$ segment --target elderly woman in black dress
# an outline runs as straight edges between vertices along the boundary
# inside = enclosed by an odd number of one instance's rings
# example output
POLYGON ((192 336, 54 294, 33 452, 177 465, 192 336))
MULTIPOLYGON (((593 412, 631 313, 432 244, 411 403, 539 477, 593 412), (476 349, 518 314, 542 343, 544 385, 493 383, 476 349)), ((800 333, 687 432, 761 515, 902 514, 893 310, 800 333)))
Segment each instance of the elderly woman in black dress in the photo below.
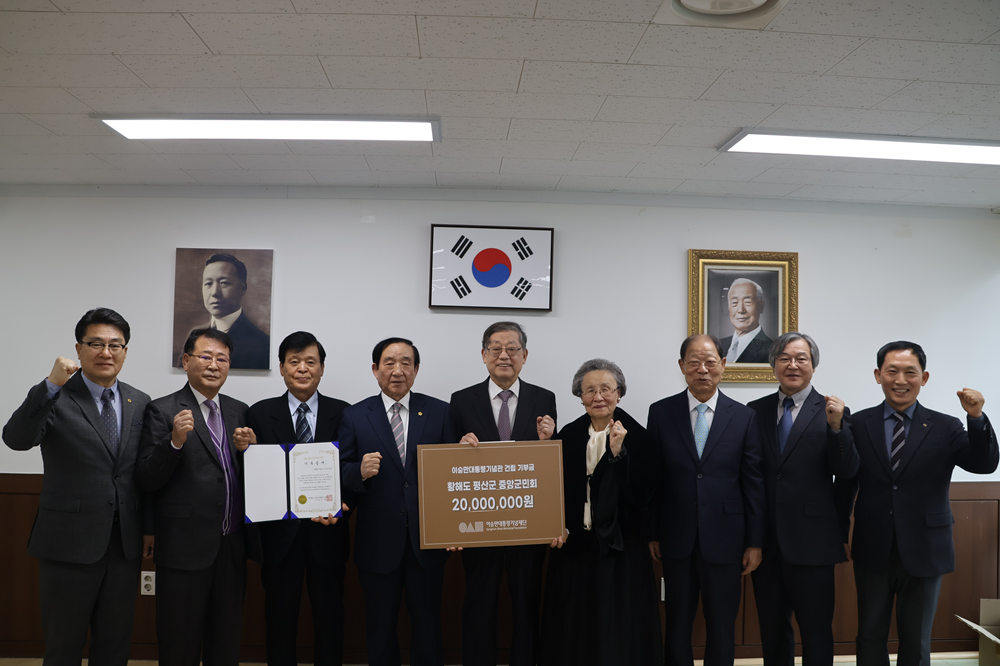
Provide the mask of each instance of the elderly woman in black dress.
POLYGON ((654 463, 645 429, 617 405, 626 392, 625 378, 619 366, 602 358, 584 362, 573 378, 572 393, 581 399, 587 414, 565 426, 554 439, 562 439, 566 522, 569 533, 563 549, 551 550, 543 605, 539 662, 540 666, 566 665, 663 664, 657 588, 648 547, 648 502, 652 489, 651 469, 654 463))

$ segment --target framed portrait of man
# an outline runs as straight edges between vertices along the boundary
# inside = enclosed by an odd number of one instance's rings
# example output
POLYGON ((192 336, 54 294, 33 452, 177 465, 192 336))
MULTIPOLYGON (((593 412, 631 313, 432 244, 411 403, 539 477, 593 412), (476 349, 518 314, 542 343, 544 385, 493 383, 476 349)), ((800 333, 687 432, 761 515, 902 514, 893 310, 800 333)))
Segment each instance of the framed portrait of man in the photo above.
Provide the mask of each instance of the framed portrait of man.
POLYGON ((798 253, 703 250, 689 251, 689 334, 708 333, 720 339, 726 366, 722 382, 776 382, 768 361, 768 354, 772 341, 784 333, 798 329, 798 253))
POLYGON ((173 367, 181 367, 184 343, 192 330, 209 327, 224 330, 233 341, 231 369, 269 370, 271 361, 270 344, 273 250, 178 248, 176 252, 172 360, 173 367))

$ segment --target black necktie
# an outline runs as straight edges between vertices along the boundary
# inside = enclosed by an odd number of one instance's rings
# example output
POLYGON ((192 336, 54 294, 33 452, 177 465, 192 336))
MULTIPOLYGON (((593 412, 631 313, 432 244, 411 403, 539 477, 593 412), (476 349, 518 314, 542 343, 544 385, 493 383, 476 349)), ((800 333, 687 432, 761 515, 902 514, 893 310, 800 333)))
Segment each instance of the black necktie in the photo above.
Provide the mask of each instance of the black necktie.
POLYGON ((313 438, 306 414, 310 412, 308 405, 301 402, 297 409, 296 430, 296 441, 299 443, 306 443, 311 442, 313 438))
POLYGON ((117 418, 117 414, 114 405, 114 393, 112 389, 106 387, 102 394, 102 410, 101 415, 103 424, 107 434, 112 454, 117 457, 120 439, 117 418))
POLYGON ((896 472, 901 458, 901 452, 905 444, 905 434, 904 419, 902 414, 895 412, 892 416, 898 421, 894 426, 892 436, 890 460, 892 472, 896 472))

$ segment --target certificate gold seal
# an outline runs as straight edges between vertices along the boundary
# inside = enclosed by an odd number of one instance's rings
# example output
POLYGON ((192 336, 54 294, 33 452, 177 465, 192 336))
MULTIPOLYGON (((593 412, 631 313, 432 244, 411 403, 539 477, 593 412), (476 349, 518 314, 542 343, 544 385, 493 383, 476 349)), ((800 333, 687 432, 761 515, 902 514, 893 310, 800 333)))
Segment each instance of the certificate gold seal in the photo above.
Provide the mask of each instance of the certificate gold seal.
POLYGON ((307 502, 307 497, 304 495, 300 495, 298 498, 298 504, 303 505, 307 502))

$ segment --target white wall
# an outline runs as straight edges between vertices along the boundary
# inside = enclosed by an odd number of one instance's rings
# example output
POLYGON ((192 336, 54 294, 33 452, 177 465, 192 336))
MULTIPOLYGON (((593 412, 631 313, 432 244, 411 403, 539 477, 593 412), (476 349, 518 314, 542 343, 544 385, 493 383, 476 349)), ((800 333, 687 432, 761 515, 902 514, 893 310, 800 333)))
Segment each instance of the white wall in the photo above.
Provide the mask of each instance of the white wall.
MULTIPOLYGON (((329 352, 321 391, 353 402, 378 391, 369 366, 373 343, 391 334, 413 338, 424 357, 415 389, 447 400, 452 391, 485 378, 478 347, 482 329, 510 312, 440 312, 427 309, 429 231, 432 223, 555 227, 553 312, 515 315, 528 329, 530 353, 523 378, 556 391, 562 424, 583 413, 568 385, 580 362, 599 355, 621 364, 630 388, 621 406, 642 422, 650 403, 685 387, 677 366, 678 346, 687 333, 687 249, 796 251, 800 261, 800 329, 815 336, 823 352, 814 382, 819 390, 841 396, 855 410, 880 402, 882 394, 872 377, 875 352, 884 341, 912 338, 926 347, 931 378, 920 397, 927 406, 961 416, 955 390, 969 385, 985 392, 988 411, 999 415, 1000 328, 994 299, 1000 289, 1000 217, 981 210, 805 205, 799 211, 732 209, 731 200, 689 208, 612 204, 419 200, 64 197, 0 197, 0 310, 6 314, 0 341, 5 358, 0 391, 0 422, 19 405, 29 387, 47 375, 56 355, 73 356, 73 325, 89 307, 106 306, 121 311, 133 328, 122 379, 157 397, 181 388, 185 376, 169 366, 175 247, 274 248, 272 351, 285 334, 301 328, 316 333, 329 352)), ((284 388, 276 369, 269 372, 233 371, 224 392, 250 403, 280 393, 284 388)), ((0 449, 0 472, 40 473, 41 455, 0 449)), ((763 384, 722 386, 735 399, 746 402, 775 389, 763 384)), ((984 479, 956 471, 955 480, 984 479)))

